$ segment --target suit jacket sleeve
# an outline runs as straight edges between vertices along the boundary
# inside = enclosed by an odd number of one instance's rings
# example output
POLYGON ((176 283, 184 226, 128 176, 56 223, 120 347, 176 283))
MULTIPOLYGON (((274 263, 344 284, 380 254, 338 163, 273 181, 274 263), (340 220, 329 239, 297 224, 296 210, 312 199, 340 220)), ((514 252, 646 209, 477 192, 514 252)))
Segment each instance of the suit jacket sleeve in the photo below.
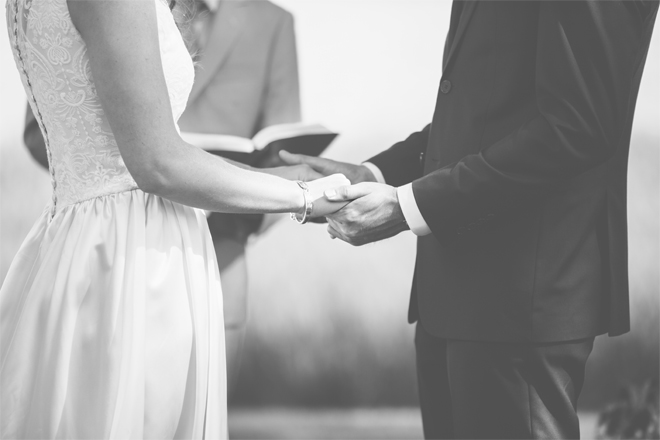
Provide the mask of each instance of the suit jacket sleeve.
POLYGON ((634 2, 541 2, 537 38, 536 85, 537 115, 499 141, 482 149, 479 154, 468 155, 458 162, 435 171, 413 182, 413 192, 421 213, 437 238, 451 237, 466 224, 483 221, 513 207, 519 207, 553 191, 558 185, 605 162, 615 154, 624 136, 629 136, 627 122, 631 120, 637 91, 631 89, 641 74, 647 48, 643 42, 649 35, 643 35, 646 20, 653 20, 657 11, 657 2, 647 11, 634 2))
POLYGON ((258 129, 281 123, 297 122, 301 120, 301 113, 298 66, 294 22, 293 16, 288 12, 284 12, 273 40, 273 46, 270 54, 271 60, 269 66, 268 78, 260 122, 258 129))
POLYGON ((410 182, 422 176, 423 170, 423 154, 426 150, 428 142, 429 134, 431 125, 429 124, 423 130, 413 133, 405 140, 395 144, 387 150, 373 157, 367 161, 372 163, 380 169, 388 185, 396 186, 400 186, 410 182))
POLYGON ((25 144, 33 158, 43 167, 47 169, 49 167, 46 148, 43 136, 41 130, 29 105, 28 105, 26 110, 25 127, 23 136, 25 144))

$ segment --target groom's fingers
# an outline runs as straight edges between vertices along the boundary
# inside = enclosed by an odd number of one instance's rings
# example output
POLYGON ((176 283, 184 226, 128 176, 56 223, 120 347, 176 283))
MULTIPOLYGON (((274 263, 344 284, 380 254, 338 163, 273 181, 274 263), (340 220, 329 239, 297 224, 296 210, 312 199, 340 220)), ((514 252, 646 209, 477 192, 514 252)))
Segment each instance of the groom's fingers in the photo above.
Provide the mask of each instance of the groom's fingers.
POLYGON ((327 232, 328 232, 331 239, 339 238, 339 239, 343 240, 343 237, 341 233, 335 229, 332 225, 330 221, 327 228, 327 232))
POLYGON ((324 194, 326 198, 330 201, 350 201, 367 195, 371 193, 371 191, 368 185, 360 184, 349 186, 344 186, 328 190, 326 190, 324 194))
POLYGON ((359 242, 355 239, 348 236, 342 232, 340 227, 336 225, 335 221, 329 218, 328 222, 328 226, 327 230, 331 238, 337 238, 353 246, 359 246, 364 243, 359 242))

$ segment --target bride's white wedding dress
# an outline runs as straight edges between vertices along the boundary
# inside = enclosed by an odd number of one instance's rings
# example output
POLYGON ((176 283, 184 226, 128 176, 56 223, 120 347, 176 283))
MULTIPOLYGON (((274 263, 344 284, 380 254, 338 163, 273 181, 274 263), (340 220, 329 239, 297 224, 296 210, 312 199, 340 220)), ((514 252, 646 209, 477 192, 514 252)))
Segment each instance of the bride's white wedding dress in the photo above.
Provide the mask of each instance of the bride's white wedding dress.
MULTIPOLYGON (((45 135, 54 190, 52 203, 38 220, 21 247, 0 290, 0 434, 4 438, 226 438, 226 388, 221 285, 204 212, 140 191, 125 166, 95 90, 85 45, 71 21, 66 0, 7 0, 7 22, 13 53, 31 106, 45 135)), ((167 5, 160 0, 155 0, 162 62, 175 122, 184 109, 194 78, 193 65, 167 5)))

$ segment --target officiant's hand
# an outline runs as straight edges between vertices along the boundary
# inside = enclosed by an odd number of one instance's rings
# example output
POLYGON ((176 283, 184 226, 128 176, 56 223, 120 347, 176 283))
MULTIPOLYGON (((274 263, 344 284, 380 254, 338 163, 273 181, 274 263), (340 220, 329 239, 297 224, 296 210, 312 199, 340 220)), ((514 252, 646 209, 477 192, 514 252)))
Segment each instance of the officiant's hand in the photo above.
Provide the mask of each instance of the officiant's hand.
POLYGON ((281 159, 279 154, 279 150, 274 148, 270 148, 264 152, 260 156, 260 158, 254 166, 258 168, 274 168, 289 165, 281 159))
POLYGON ((358 246, 388 238, 409 229, 399 203, 396 188, 388 185, 376 183, 359 183, 359 184, 331 189, 325 192, 325 196, 330 202, 351 201, 345 207, 333 214, 328 215, 328 231, 332 238, 338 238, 354 246, 358 246))
POLYGON ((281 160, 290 165, 306 165, 310 167, 315 171, 326 176, 333 174, 340 173, 344 175, 354 184, 365 182, 376 182, 376 179, 372 172, 365 166, 336 161, 328 159, 291 153, 283 150, 279 152, 281 160))

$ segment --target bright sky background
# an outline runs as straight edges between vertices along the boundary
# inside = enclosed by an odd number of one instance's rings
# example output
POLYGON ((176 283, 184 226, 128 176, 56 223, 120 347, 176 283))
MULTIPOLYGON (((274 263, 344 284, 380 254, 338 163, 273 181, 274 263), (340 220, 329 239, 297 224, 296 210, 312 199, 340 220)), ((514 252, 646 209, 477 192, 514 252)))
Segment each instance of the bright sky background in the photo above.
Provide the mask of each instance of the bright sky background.
MULTIPOLYGON (((441 71, 442 52, 449 22, 451 2, 439 0, 275 0, 295 15, 299 54, 304 118, 308 121, 321 122, 342 134, 328 152, 329 157, 350 161, 362 161, 427 124, 431 118, 441 71)), ((263 339, 267 344, 296 351, 306 368, 314 370, 329 362, 347 362, 345 347, 337 342, 336 332, 343 326, 349 340, 367 338, 385 360, 390 350, 412 350, 412 327, 405 322, 414 258, 414 237, 408 232, 382 243, 356 248, 328 239, 323 226, 298 226, 289 221, 281 221, 249 247, 248 258, 250 273, 250 308, 249 333, 263 339), (313 335, 309 346, 299 343, 300 335, 313 335), (319 341, 329 341, 329 345, 319 345, 319 341)), ((634 329, 632 335, 614 340, 600 338, 592 358, 595 366, 614 362, 606 353, 623 353, 613 342, 651 344, 645 350, 657 350, 659 236, 658 232, 660 148, 660 32, 657 22, 639 95, 630 155, 629 180, 629 217, 631 296, 634 329)), ((4 19, 0 19, 0 283, 15 252, 50 197, 49 175, 32 161, 21 142, 26 98, 11 53, 4 19)))

